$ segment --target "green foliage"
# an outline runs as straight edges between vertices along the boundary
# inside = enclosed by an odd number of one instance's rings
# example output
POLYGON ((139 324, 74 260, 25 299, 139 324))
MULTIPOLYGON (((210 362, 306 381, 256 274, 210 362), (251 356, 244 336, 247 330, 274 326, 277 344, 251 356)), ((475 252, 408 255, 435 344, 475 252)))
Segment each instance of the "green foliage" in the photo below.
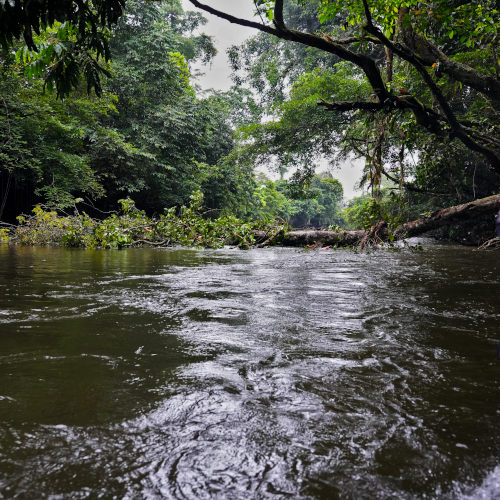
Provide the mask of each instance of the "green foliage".
POLYGON ((230 111, 222 96, 197 98, 190 83, 187 63, 197 59, 210 60, 215 50, 206 37, 191 36, 191 32, 201 23, 202 18, 183 14, 179 4, 165 5, 150 3, 130 2, 127 7, 127 16, 122 19, 111 40, 114 57, 114 78, 109 81, 109 87, 118 97, 117 114, 109 118, 109 126, 121 134, 124 140, 134 145, 145 157, 143 162, 134 169, 125 163, 117 172, 109 172, 108 162, 96 164, 96 170, 104 175, 103 182, 111 205, 124 196, 133 196, 139 205, 149 212, 161 212, 164 207, 179 206, 188 202, 191 192, 201 187, 207 168, 215 168, 219 161, 232 150, 233 136, 229 117, 230 111))
POLYGON ((8 243, 10 240, 10 230, 7 228, 0 228, 0 243, 8 243))
MULTIPOLYGON (((16 62, 24 66, 24 75, 30 79, 43 78, 45 85, 49 91, 56 90, 58 97, 62 98, 80 86, 81 76, 85 77, 88 94, 94 89, 97 96, 101 96, 103 92, 101 81, 102 76, 111 77, 107 64, 108 55, 102 60, 103 53, 95 52, 95 50, 84 49, 78 44, 79 34, 77 27, 69 22, 60 23, 56 22, 50 27, 37 35, 34 39, 35 46, 31 48, 27 45, 19 49, 16 54, 16 62)), ((106 45, 108 34, 104 38, 106 45)))
MULTIPOLYGON (((63 208, 70 205, 74 195, 85 195, 95 198, 101 197, 104 192, 97 175, 91 166, 91 157, 99 155, 99 151, 93 148, 88 140, 89 136, 103 133, 103 129, 99 122, 101 117, 113 112, 114 108, 114 99, 108 95, 98 98, 87 98, 77 94, 63 101, 58 101, 52 96, 42 92, 40 81, 28 86, 13 70, 4 72, 0 81, 0 92, 3 98, 0 110, 0 131, 4 140, 0 142, 0 176, 7 181, 7 186, 23 185, 30 188, 36 195, 43 197, 51 206, 63 208)), ((107 146, 119 152, 121 148, 117 141, 108 140, 107 146)), ((1 194, 4 199, 10 194, 8 188, 1 194)))
POLYGON ((267 181, 256 189, 255 193, 257 198, 257 202, 253 212, 255 216, 267 219, 278 217, 288 220, 293 213, 292 201, 284 194, 282 187, 277 183, 271 181, 267 181))
MULTIPOLYGON (((340 60, 335 56, 301 44, 296 44, 262 33, 249 39, 239 46, 232 46, 228 53, 235 82, 239 85, 244 83, 254 89, 260 102, 272 110, 276 104, 280 103, 287 98, 289 85, 294 83, 302 74, 310 72, 320 68, 330 68, 340 60)), ((328 22, 322 25, 316 15, 320 0, 301 2, 293 0, 286 0, 284 4, 284 15, 288 28, 313 32, 328 31, 336 22, 328 22)), ((260 9, 265 9, 269 14, 274 7, 273 2, 260 2, 260 9)))
POLYGON ((345 211, 346 213, 346 219, 352 229, 360 229, 369 230, 369 228, 379 221, 384 220, 383 210, 380 202, 374 198, 366 196, 361 198, 357 198, 351 201, 345 211))
POLYGON ((231 216, 209 219, 203 217, 203 195, 201 191, 197 191, 192 194, 189 206, 182 206, 178 213, 172 208, 167 210, 157 218, 149 218, 144 211, 137 210, 132 199, 119 200, 122 208, 119 214, 115 213, 102 220, 91 219, 86 213, 71 216, 61 215, 54 211, 45 210, 40 206, 34 207, 32 216, 18 216, 19 225, 15 231, 14 240, 24 245, 55 245, 91 248, 119 248, 144 245, 161 246, 179 245, 212 248, 219 248, 225 245, 235 245, 241 248, 248 248, 256 243, 256 231, 263 231, 267 234, 276 234, 285 230, 285 225, 260 221, 246 222, 231 216))
POLYGON ((325 228, 332 224, 340 224, 344 223, 340 208, 343 192, 342 186, 338 180, 323 174, 322 176, 314 175, 307 180, 307 184, 299 187, 293 181, 279 180, 274 182, 266 179, 255 189, 255 199, 250 215, 257 218, 272 219, 279 217, 292 226, 301 227, 321 227, 325 228))
POLYGON ((318 106, 319 102, 331 99, 332 94, 340 100, 347 100, 352 96, 367 97, 370 93, 369 87, 346 63, 339 63, 328 69, 316 69, 300 76, 292 86, 288 98, 275 106, 274 120, 242 127, 240 131, 240 139, 251 142, 250 152, 258 163, 267 165, 272 157, 274 168, 283 172, 289 169, 300 167, 302 176, 310 176, 318 159, 326 156, 330 161, 343 142, 346 128, 359 117, 347 117, 324 110, 318 106))
POLYGON ((125 0, 65 1, 49 0, 42 2, 28 2, 20 0, 0 2, 0 43, 5 51, 14 45, 22 36, 26 44, 26 51, 23 51, 23 58, 28 57, 31 63, 31 75, 38 77, 44 75, 50 84, 55 83, 59 97, 66 95, 72 90, 78 87, 80 75, 84 75, 89 91, 93 88, 99 96, 102 92, 101 81, 102 74, 107 77, 108 73, 101 60, 109 61, 109 28, 116 24, 124 9, 125 0), (52 31, 54 35, 41 44, 40 34, 47 30, 52 31))
MULTIPOLYGON (((215 166, 203 165, 199 179, 201 183, 201 188, 205 194, 205 206, 210 211, 206 214, 210 217, 218 215, 233 215, 244 218, 250 217, 267 218, 262 214, 256 213, 253 209, 255 205, 257 184, 253 175, 253 165, 239 158, 237 148, 215 166)), ((273 214, 272 218, 279 214, 273 214)))
POLYGON ((38 49, 21 47, 15 56, 6 57, 0 80, 0 131, 5 140, 0 141, 0 216, 9 219, 41 202, 53 209, 71 209, 75 198, 81 197, 98 209, 108 210, 120 199, 131 196, 149 213, 161 213, 165 207, 180 206, 187 203, 192 192, 202 186, 210 201, 209 208, 222 210, 237 206, 236 193, 243 193, 252 182, 251 169, 240 169, 236 175, 228 162, 223 161, 233 147, 233 125, 253 116, 244 117, 243 98, 252 103, 247 91, 236 91, 198 98, 190 84, 188 61, 209 61, 216 52, 209 37, 192 34, 205 21, 199 14, 183 12, 178 0, 165 4, 130 1, 127 7, 127 15, 108 33, 114 54, 113 66, 106 66, 111 72, 103 82, 102 97, 89 96, 82 82, 75 80, 74 91, 63 100, 43 91, 49 82, 47 68, 58 65, 65 52, 72 52, 78 34, 72 24, 56 22, 33 37, 38 49), (237 104, 241 118, 235 119, 231 112, 237 104))
POLYGON ((368 195, 364 195, 350 200, 345 210, 345 216, 349 229, 361 229, 368 230, 380 221, 386 221, 390 228, 394 229, 399 225, 408 220, 408 209, 407 202, 391 190, 383 189, 379 200, 368 195))
POLYGON ((291 216, 288 220, 291 225, 299 227, 310 227, 326 228, 331 225, 337 225, 345 223, 340 208, 340 202, 342 201, 343 193, 342 186, 338 180, 326 175, 320 176, 315 174, 310 181, 307 190, 306 195, 299 199, 292 200, 291 207, 291 216))
MULTIPOLYGON (((371 0, 369 4, 371 15, 375 23, 381 26, 388 37, 394 32, 401 8, 408 8, 408 18, 405 22, 413 22, 416 27, 423 32, 435 34, 438 26, 443 38, 456 38, 467 47, 475 45, 494 42, 498 34, 499 14, 497 3, 493 0, 475 0, 464 2, 452 2, 448 0, 436 0, 424 2, 417 0, 371 0)), ((322 0, 319 15, 320 21, 325 22, 339 16, 344 17, 348 25, 357 26, 361 29, 366 20, 364 7, 361 0, 348 0, 341 2, 334 0, 322 0)))

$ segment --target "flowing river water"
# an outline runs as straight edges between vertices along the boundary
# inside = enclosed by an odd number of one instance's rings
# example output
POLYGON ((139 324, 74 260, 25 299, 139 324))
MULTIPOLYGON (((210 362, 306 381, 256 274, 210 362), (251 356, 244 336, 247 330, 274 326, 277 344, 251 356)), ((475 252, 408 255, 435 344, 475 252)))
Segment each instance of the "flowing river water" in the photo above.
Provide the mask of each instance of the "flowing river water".
POLYGON ((500 333, 500 256, 452 246, 431 246, 422 251, 358 253, 349 250, 307 252, 293 249, 223 250, 213 251, 136 249, 113 251, 10 247, 0 245, 0 498, 30 498, 313 499, 481 499, 500 498, 500 365, 496 351, 500 333))

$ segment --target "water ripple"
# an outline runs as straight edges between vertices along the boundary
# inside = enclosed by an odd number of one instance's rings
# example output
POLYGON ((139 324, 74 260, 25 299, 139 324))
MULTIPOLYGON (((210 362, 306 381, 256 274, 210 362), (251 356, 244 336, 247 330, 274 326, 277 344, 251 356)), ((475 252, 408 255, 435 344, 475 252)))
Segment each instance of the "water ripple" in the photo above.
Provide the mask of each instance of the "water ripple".
POLYGON ((493 498, 499 494, 500 441, 496 432, 500 410, 500 377, 494 357, 500 312, 499 262, 486 256, 480 260, 466 248, 434 247, 421 254, 408 251, 359 254, 346 251, 306 252, 287 249, 240 251, 133 250, 121 252, 86 252, 52 249, 5 250, 0 246, 2 294, 0 300, 0 497, 101 498, 271 499, 356 498, 493 498))

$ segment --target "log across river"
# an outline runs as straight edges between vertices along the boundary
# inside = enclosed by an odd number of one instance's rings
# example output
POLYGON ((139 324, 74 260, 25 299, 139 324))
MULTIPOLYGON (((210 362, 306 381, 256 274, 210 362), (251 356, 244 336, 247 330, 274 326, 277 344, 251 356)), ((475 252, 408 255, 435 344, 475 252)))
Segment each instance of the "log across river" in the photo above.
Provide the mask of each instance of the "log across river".
MULTIPOLYGON (((401 225, 393 231, 393 238, 400 239, 418 236, 447 225, 482 217, 486 215, 491 215, 492 234, 494 231, 495 215, 500 209, 500 194, 432 212, 418 219, 401 225)), ((354 231, 336 231, 312 230, 292 231, 285 234, 279 241, 281 245, 294 247, 311 245, 319 243, 323 245, 340 246, 346 246, 367 245, 372 241, 376 243, 387 241, 389 232, 386 224, 380 223, 367 231, 360 230, 354 231)), ((260 238, 265 238, 265 234, 260 234, 260 238)))
POLYGON ((346 250, 311 252, 290 248, 200 250, 140 248, 115 251, 9 246, 0 246, 0 498, 26 498, 313 499, 487 499, 500 498, 500 366, 495 354, 500 334, 500 262, 494 253, 479 253, 465 247, 435 245, 416 251, 360 253, 346 250))

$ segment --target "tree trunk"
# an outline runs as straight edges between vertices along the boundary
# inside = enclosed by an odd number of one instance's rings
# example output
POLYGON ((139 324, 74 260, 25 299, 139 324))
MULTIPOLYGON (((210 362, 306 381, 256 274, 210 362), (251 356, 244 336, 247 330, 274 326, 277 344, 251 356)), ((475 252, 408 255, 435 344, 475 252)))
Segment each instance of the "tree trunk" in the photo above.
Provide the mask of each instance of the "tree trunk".
POLYGON ((416 236, 440 227, 457 222, 479 217, 490 214, 492 215, 492 228, 494 225, 494 221, 493 217, 500 208, 500 194, 498 194, 470 202, 436 211, 430 215, 402 225, 396 229, 395 233, 398 238, 416 236))
POLYGON ((338 232, 319 230, 302 230, 300 231, 292 231, 287 233, 280 239, 280 243, 285 246, 293 246, 291 247, 314 245, 320 243, 325 246, 353 246, 358 245, 367 232, 362 230, 354 231, 338 232))
MULTIPOLYGON (((492 229, 494 225, 494 215, 500 208, 500 194, 492 196, 467 203, 439 210, 426 216, 400 226, 393 233, 396 240, 420 235, 432 230, 454 223, 480 217, 491 214, 492 218, 492 229)), ((287 233, 279 239, 280 245, 297 247, 302 246, 354 246, 360 244, 366 245, 370 238, 375 238, 379 241, 387 241, 389 233, 386 224, 379 223, 369 231, 345 231, 339 232, 310 230, 292 231, 287 233)))

